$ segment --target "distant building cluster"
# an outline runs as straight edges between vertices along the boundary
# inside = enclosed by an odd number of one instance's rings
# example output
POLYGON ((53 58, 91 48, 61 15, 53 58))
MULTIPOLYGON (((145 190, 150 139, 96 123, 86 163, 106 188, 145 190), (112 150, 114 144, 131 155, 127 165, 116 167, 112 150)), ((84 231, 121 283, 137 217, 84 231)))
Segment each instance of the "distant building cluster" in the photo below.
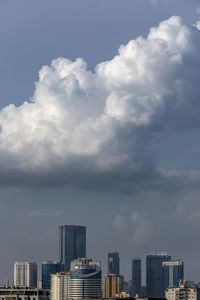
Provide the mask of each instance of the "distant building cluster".
POLYGON ((151 253, 146 256, 146 286, 142 285, 142 261, 138 256, 132 260, 132 277, 129 282, 125 282, 123 277, 120 273, 120 258, 118 252, 112 252, 108 253, 107 270, 107 274, 102 275, 101 262, 92 260, 86 258, 86 226, 64 225, 59 227, 59 257, 58 261, 47 260, 42 263, 41 274, 41 281, 37 281, 37 263, 28 261, 17 261, 14 265, 14 283, 0 287, 0 300, 58 300, 93 299, 155 299, 178 300, 200 300, 200 290, 199 286, 193 283, 184 281, 184 262, 180 259, 173 260, 169 254, 164 252, 157 252, 151 253))

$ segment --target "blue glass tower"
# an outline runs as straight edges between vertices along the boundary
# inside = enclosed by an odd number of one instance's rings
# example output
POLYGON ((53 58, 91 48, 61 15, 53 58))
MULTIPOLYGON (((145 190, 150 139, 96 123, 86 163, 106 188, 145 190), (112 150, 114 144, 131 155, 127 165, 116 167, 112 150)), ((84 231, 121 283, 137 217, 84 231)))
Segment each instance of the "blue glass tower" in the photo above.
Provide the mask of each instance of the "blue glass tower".
POLYGON ((184 279, 184 266, 183 261, 179 260, 173 260, 171 261, 167 261, 162 263, 162 267, 163 285, 163 297, 165 297, 165 292, 166 288, 173 287, 177 287, 179 286, 179 282, 180 280, 183 281, 184 279))
POLYGON ((86 257, 86 227, 84 226, 66 225, 64 225, 59 227, 59 261, 64 264, 65 268, 65 271, 70 271, 70 264, 74 259, 86 257))
POLYGON ((42 263, 42 288, 45 289, 51 289, 51 275, 53 274, 57 274, 55 273, 60 272, 64 270, 64 265, 57 262, 50 261, 46 261, 42 263))
POLYGON ((139 258, 134 258, 136 259, 132 260, 132 287, 133 297, 134 295, 134 298, 137 293, 140 297, 141 295, 141 259, 139 258))
POLYGON ((118 252, 114 252, 112 253, 108 253, 108 274, 112 274, 119 275, 120 271, 120 263, 119 254, 118 252))
POLYGON ((152 298, 162 298, 163 293, 162 274, 162 263, 165 261, 169 261, 171 260, 171 256, 164 252, 157 252, 146 256, 146 279, 147 293, 147 297, 152 298))

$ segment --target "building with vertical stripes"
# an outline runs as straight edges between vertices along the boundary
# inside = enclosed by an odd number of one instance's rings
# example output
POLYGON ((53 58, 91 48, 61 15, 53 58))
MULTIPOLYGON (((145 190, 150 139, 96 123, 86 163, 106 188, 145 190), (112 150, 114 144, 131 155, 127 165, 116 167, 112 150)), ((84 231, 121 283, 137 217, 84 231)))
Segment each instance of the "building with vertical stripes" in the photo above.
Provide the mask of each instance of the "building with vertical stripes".
POLYGON ((111 275, 104 275, 102 279, 102 297, 105 298, 115 298, 116 296, 116 294, 120 294, 123 290, 123 284, 124 280, 123 276, 119 275, 109 274, 111 275))
POLYGON ((154 252, 146 256, 146 281, 147 293, 147 297, 152 298, 162 298, 163 292, 163 286, 162 279, 163 281, 162 272, 162 263, 165 261, 170 261, 172 257, 165 252, 154 252))
POLYGON ((52 274, 51 277, 51 300, 70 300, 70 273, 68 272, 58 272, 60 273, 52 274))
POLYGON ((170 287, 179 287, 179 283, 180 281, 182 282, 184 278, 184 265, 182 260, 172 260, 170 261, 166 261, 162 263, 163 283, 163 297, 165 297, 165 290, 170 287))
POLYGON ((139 295, 141 298, 141 260, 140 258, 136 258, 132 260, 132 293, 134 297, 137 295, 139 295))
POLYGON ((64 264, 65 271, 70 271, 70 263, 74 260, 80 258, 86 257, 86 227, 84 226, 70 225, 61 225, 63 226, 59 226, 59 262, 63 264, 64 264))
POLYGON ((35 262, 23 261, 19 261, 14 263, 14 286, 18 287, 22 287, 37 288, 37 265, 35 262))

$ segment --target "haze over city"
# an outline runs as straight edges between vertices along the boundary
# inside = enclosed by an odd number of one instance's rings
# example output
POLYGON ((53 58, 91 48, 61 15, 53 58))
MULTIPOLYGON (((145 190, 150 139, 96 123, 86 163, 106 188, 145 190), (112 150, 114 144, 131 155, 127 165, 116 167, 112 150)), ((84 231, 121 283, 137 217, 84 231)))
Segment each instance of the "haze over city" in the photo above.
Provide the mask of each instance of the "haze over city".
POLYGON ((131 260, 137 256, 142 258, 144 267, 145 255, 152 251, 166 251, 175 258, 181 258, 184 262, 186 279, 200 281, 200 243, 199 239, 200 213, 200 150, 199 143, 200 75, 200 2, 193 0, 58 0, 16 0, 0 0, 0 7, 0 155, 0 211, 1 217, 0 282, 4 283, 9 279, 13 279, 13 265, 16 260, 27 260, 41 262, 48 259, 58 260, 58 226, 66 224, 82 225, 87 227, 87 257, 102 261, 103 272, 106 272, 107 252, 119 252, 121 273, 128 281, 131 276, 131 260))

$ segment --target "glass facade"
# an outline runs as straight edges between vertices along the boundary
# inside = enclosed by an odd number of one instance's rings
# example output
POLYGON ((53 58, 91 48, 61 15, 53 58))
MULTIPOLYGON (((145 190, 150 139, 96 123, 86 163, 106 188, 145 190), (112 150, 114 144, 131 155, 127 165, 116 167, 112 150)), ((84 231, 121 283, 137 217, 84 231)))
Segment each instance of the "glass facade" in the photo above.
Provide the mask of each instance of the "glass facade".
POLYGON ((184 279, 184 265, 182 261, 180 260, 173 260, 175 261, 163 262, 162 270, 163 278, 163 297, 165 297, 165 292, 166 288, 173 287, 178 287, 179 285, 180 280, 183 281, 184 279))
POLYGON ((70 297, 71 299, 76 298, 74 299, 93 298, 101 298, 101 272, 100 265, 97 265, 90 260, 83 259, 81 262, 81 260, 77 261, 77 264, 75 263, 73 268, 71 269, 70 274, 70 297))
POLYGON ((55 273, 60 272, 64 270, 64 265, 56 262, 51 261, 47 261, 42 263, 42 288, 45 289, 51 289, 51 275, 53 274, 57 274, 55 273))
POLYGON ((59 227, 59 261, 64 264, 65 271, 70 271, 70 264, 74 259, 86 257, 86 227, 84 226, 64 225, 59 227))
POLYGON ((137 293, 140 297, 141 295, 141 259, 139 258, 134 258, 136 259, 132 260, 132 291, 134 298, 137 293))
POLYGON ((162 263, 165 261, 169 261, 171 260, 171 256, 170 256, 166 253, 160 252, 162 253, 153 253, 149 255, 146 256, 146 279, 147 293, 147 297, 152 298, 162 298, 163 292, 163 286, 162 282, 163 278, 162 271, 162 263))
POLYGON ((113 252, 115 253, 108 253, 108 274, 112 274, 119 275, 120 271, 120 266, 119 253, 117 252, 113 252))

